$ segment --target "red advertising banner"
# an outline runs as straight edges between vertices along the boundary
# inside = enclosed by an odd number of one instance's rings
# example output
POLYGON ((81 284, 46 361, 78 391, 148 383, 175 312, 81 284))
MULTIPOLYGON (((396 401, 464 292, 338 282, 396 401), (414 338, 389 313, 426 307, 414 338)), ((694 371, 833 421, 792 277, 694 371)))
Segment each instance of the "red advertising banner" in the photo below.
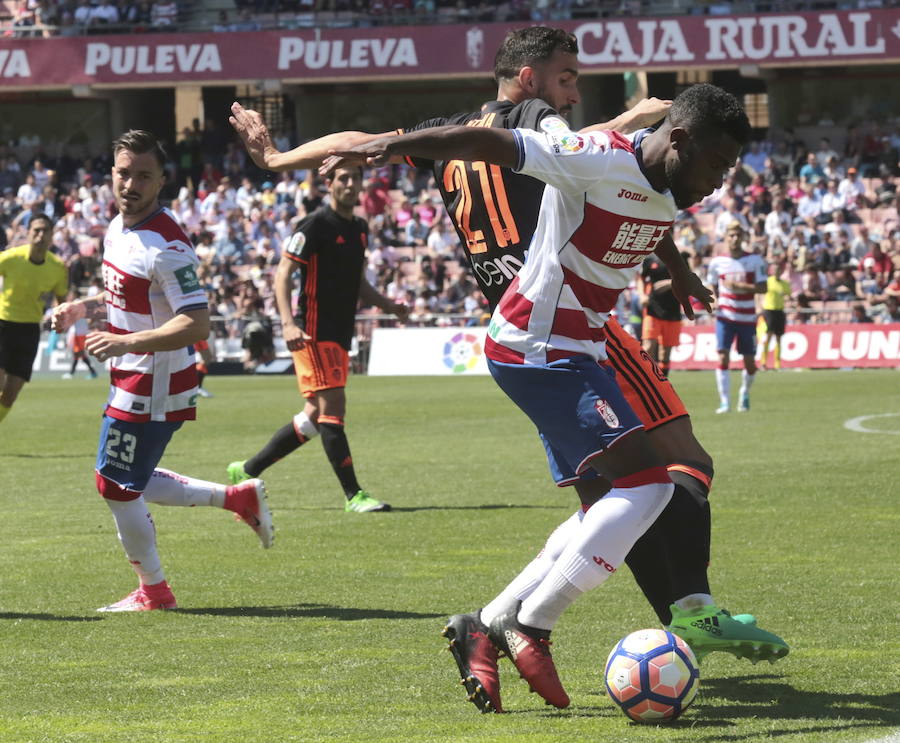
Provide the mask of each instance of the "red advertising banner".
MULTIPOLYGON (((511 24, 473 24, 280 31, 64 37, 45 39, 3 39, 0 43, 0 89, 65 88, 75 85, 122 86, 185 82, 201 83, 276 80, 293 82, 490 75, 494 52, 511 24)), ((900 60, 900 13, 895 8, 854 11, 710 17, 621 18, 559 23, 577 36, 581 48, 580 61, 584 71, 619 71, 636 69, 731 68, 742 65, 769 66, 859 64, 884 64, 900 60)))
MULTIPOLYGON (((900 323, 887 324, 810 324, 789 326, 782 339, 781 362, 784 368, 900 367, 900 323)), ((672 369, 712 369, 718 366, 717 346, 714 325, 684 326, 681 333, 681 344, 671 353, 672 369)), ((732 368, 742 368, 742 359, 732 349, 732 368)), ((757 357, 762 357, 760 345, 757 357)))

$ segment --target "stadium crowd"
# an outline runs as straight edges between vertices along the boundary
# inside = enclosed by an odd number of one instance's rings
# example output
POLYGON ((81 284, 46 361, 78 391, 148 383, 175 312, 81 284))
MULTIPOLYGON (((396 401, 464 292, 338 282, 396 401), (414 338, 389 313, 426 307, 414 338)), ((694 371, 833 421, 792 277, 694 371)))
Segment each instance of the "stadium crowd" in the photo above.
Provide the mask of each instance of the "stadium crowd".
POLYGON ((247 31, 275 28, 293 29, 297 28, 480 22, 542 22, 666 14, 725 15, 744 13, 838 10, 896 7, 900 0, 788 0, 784 2, 769 0, 624 0, 504 0, 498 3, 479 0, 235 0, 233 9, 220 9, 214 17, 202 2, 131 0, 0 0, 0 29, 8 36, 33 37, 121 32, 133 33, 182 30, 247 31))
MULTIPOLYGON (((675 241, 702 278, 710 258, 723 246, 726 229, 736 220, 747 230, 746 248, 764 256, 772 272, 791 282, 789 322, 900 322, 900 197, 897 193, 900 125, 886 131, 874 124, 865 130, 849 129, 846 144, 838 153, 826 138, 811 146, 788 134, 777 141, 753 142, 721 188, 694 209, 680 214, 674 229, 675 241)), ((211 122, 183 131, 173 150, 167 189, 172 211, 193 241, 201 261, 200 277, 206 288, 220 338, 240 339, 249 327, 278 333, 272 278, 283 246, 297 222, 323 202, 326 182, 315 172, 297 171, 266 181, 231 135, 211 122)), ((429 173, 398 164, 368 172, 358 211, 370 224, 368 279, 380 292, 411 307, 410 325, 486 323, 486 309, 429 173)), ((99 285, 103 234, 115 211, 111 188, 109 155, 50 157, 58 148, 24 134, 13 144, 0 144, 0 248, 22 244, 31 215, 42 212, 54 219, 53 250, 67 263, 71 285, 82 294, 99 285)), ((640 327, 640 299, 633 289, 624 293, 618 311, 623 320, 640 327)), ((281 134, 278 147, 288 150, 291 141, 281 134)), ((393 324, 392 318, 374 318, 378 323, 393 324)))

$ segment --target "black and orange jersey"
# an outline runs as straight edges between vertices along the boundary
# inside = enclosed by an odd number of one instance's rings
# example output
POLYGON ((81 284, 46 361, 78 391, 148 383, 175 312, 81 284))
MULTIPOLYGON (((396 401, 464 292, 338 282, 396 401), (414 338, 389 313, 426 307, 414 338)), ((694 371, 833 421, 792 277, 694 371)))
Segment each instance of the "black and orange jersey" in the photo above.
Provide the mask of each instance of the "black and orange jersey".
POLYGON ((357 217, 346 219, 337 214, 330 206, 322 206, 303 219, 284 248, 284 255, 300 264, 301 289, 295 321, 315 341, 334 341, 349 351, 353 334, 362 271, 368 239, 368 226, 365 220, 357 217))
POLYGON ((668 321, 678 321, 682 320, 681 307, 670 288, 660 291, 654 291, 654 285, 660 282, 671 279, 671 275, 666 265, 654 255, 650 255, 643 263, 641 269, 641 277, 648 292, 647 314, 655 318, 668 321))
MULTIPOLYGON (((446 207, 464 247, 479 286, 493 310, 524 262, 526 252, 537 224, 545 183, 494 164, 456 160, 434 161, 417 158, 407 158, 409 165, 432 169, 446 207)), ((542 99, 531 99, 518 104, 507 101, 491 101, 483 105, 480 111, 427 120, 399 132, 407 132, 443 125, 463 125, 511 129, 518 128, 539 129, 540 122, 547 117, 560 115, 542 99)))

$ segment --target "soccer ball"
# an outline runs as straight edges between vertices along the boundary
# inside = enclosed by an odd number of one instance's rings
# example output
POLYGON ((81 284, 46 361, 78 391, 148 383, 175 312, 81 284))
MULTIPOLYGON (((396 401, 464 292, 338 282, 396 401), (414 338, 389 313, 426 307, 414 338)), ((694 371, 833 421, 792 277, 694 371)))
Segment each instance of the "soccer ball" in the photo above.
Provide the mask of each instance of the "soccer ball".
POLYGON ((691 649, 682 639, 667 631, 659 629, 644 629, 632 633, 618 642, 609 655, 605 669, 605 683, 609 697, 632 719, 641 723, 669 722, 679 717, 695 698, 699 684, 698 664, 691 649))

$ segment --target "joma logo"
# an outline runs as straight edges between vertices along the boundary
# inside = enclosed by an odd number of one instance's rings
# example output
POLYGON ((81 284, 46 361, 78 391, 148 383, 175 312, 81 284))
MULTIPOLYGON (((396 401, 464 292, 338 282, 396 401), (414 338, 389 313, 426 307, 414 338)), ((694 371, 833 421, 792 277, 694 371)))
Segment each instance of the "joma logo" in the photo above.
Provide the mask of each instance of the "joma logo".
POLYGON ((624 198, 640 202, 646 202, 648 198, 647 196, 639 193, 630 191, 622 187, 617 195, 617 198, 624 198))

